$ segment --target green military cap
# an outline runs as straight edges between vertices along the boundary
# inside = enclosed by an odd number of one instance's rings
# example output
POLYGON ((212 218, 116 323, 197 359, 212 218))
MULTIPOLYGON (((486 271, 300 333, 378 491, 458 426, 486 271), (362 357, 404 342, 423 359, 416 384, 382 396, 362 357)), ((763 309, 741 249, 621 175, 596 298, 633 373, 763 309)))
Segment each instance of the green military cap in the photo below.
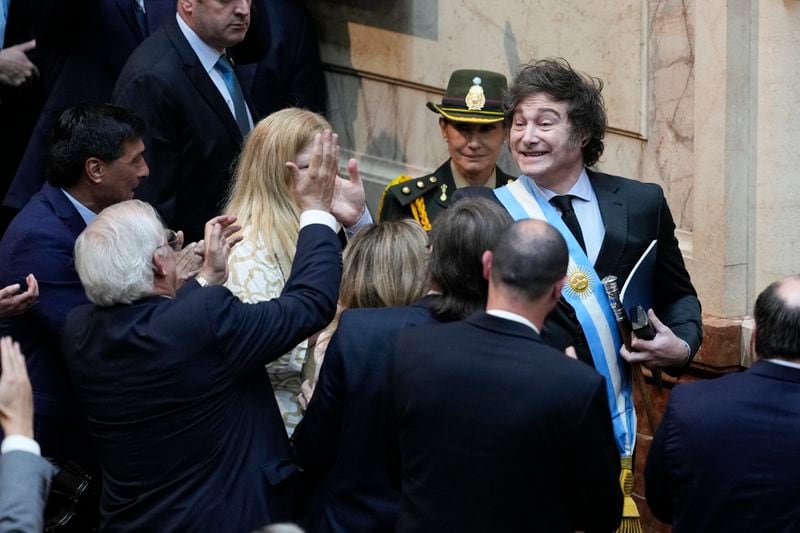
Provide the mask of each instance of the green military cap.
POLYGON ((451 75, 446 92, 442 99, 441 106, 431 102, 427 103, 428 108, 449 120, 455 122, 475 123, 482 124, 499 122, 503 120, 502 101, 503 95, 507 88, 507 81, 504 75, 491 71, 466 69, 454 71, 451 75))

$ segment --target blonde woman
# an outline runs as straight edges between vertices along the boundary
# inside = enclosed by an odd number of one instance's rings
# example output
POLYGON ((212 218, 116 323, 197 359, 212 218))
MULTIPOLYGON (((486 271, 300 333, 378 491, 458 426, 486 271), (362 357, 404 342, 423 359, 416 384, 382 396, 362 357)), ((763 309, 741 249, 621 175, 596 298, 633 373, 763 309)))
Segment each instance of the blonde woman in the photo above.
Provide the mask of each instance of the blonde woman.
MULTIPOLYGON (((290 108, 275 113, 259 122, 248 136, 238 161, 225 214, 235 215, 242 226, 242 241, 233 251, 229 260, 229 276, 226 286, 244 302, 252 303, 271 299, 280 295, 290 271, 295 252, 299 229, 299 210, 292 192, 294 180, 308 169, 312 156, 312 144, 315 136, 331 127, 322 116, 306 110, 290 108)), ((303 341, 296 348, 268 365, 267 370, 289 436, 302 416, 297 399, 300 389, 309 341, 303 341)), ((355 160, 351 159, 347 164, 350 180, 338 178, 332 213, 348 233, 372 221, 364 203, 364 192, 355 160)))
POLYGON ((307 359, 303 375, 307 380, 303 384, 300 402, 304 409, 313 394, 313 388, 318 377, 328 343, 338 324, 339 317, 345 309, 403 306, 410 305, 424 296, 428 289, 427 275, 428 267, 428 236, 415 220, 405 219, 368 226, 360 230, 349 243, 343 254, 343 272, 336 318, 317 337, 312 358, 307 359))

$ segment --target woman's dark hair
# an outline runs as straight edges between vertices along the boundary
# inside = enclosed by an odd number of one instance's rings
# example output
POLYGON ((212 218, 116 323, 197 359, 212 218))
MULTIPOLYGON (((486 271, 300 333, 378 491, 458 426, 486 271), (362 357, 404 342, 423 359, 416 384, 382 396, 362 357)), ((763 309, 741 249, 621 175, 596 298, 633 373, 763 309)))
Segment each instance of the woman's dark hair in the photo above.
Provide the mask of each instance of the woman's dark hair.
POLYGON ((434 306, 434 312, 440 320, 448 321, 462 319, 485 306, 488 290, 488 282, 483 276, 482 257, 484 252, 490 249, 501 233, 513 221, 506 210, 494 202, 481 198, 467 198, 456 202, 437 218, 430 235, 432 249, 430 263, 431 278, 433 285, 441 291, 442 295, 434 306))
POLYGON ((582 149, 584 165, 591 166, 598 161, 604 150, 603 140, 607 125, 607 117, 601 93, 604 83, 598 78, 588 76, 574 70, 565 59, 560 58, 540 60, 522 67, 506 94, 503 107, 507 123, 510 123, 517 108, 525 99, 537 93, 545 93, 556 101, 566 101, 568 105, 568 118, 571 124, 571 141, 577 143, 581 137, 585 136, 587 141, 582 149))

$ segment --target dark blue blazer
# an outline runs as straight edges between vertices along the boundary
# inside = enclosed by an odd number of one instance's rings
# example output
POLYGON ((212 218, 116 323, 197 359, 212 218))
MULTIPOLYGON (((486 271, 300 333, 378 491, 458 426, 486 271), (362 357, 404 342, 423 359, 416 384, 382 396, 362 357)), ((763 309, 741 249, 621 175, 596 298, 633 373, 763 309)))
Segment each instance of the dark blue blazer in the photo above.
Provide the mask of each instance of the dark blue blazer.
MULTIPOLYGON (((597 198, 606 233, 594 267, 601 279, 608 275, 618 276, 620 289, 643 252, 653 240, 657 240, 657 260, 654 275, 654 309, 658 317, 680 338, 689 344, 692 356, 696 353, 702 341, 701 307, 683 260, 675 233, 675 226, 670 210, 660 186, 597 172, 586 170, 597 198)), ((574 346, 581 361, 593 364, 588 345, 573 308, 562 298, 556 308, 547 318, 542 333, 544 342, 562 351, 568 346, 574 346)), ((482 196, 499 203, 492 190, 484 187, 470 187, 456 191, 454 199, 472 196, 482 196)))
POLYGON ((289 518, 293 465, 287 436, 264 366, 325 326, 334 316, 341 272, 340 245, 335 233, 323 225, 315 224, 301 229, 292 271, 280 298, 255 304, 244 304, 222 286, 201 289, 195 281, 184 286, 174 300, 160 296, 147 297, 133 303, 109 307, 83 306, 69 314, 63 337, 67 365, 88 420, 103 471, 103 489, 100 500, 103 531, 200 531, 243 532, 289 518))
POLYGON ((800 370, 765 361, 758 361, 747 371, 707 381, 679 385, 672 392, 662 421, 651 445, 645 473, 647 501, 653 514, 663 522, 671 523, 674 532, 715 531, 738 532, 767 531, 800 531, 800 462, 796 456, 800 447, 800 370))
MULTIPOLYGON (((114 85, 128 58, 146 37, 139 26, 133 6, 134 0, 82 0, 78 1, 48 0, 28 0, 33 4, 36 19, 34 25, 38 53, 44 56, 45 69, 40 67, 48 95, 24 155, 3 204, 18 209, 22 208, 31 196, 38 191, 45 179, 45 165, 49 147, 48 137, 60 114, 67 108, 86 101, 106 102, 111 100, 114 85)), ((258 9, 254 8, 249 31, 244 41, 230 50, 239 62, 253 61, 264 56, 268 40, 266 22, 258 9)), ((175 19, 176 0, 144 0, 148 29, 151 34, 168 21, 175 19)))
POLYGON ((412 326, 436 322, 431 308, 437 296, 427 296, 412 306, 393 308, 345 310, 327 349, 313 397, 302 421, 291 438, 300 464, 308 473, 322 477, 311 505, 309 532, 364 532, 393 531, 398 509, 399 495, 389 482, 387 475, 381 421, 381 400, 386 377, 388 350, 397 336, 414 334, 412 326))
MULTIPOLYGON (((168 227, 184 231, 187 241, 197 241, 203 238, 205 222, 220 212, 231 180, 231 167, 240 149, 243 139, 231 111, 173 18, 143 42, 130 57, 118 79, 112 97, 115 104, 131 108, 144 117, 148 127, 144 141, 146 148, 145 156, 151 173, 136 189, 136 197, 152 204, 159 212, 168 227)), ((247 101, 254 121, 258 121, 258 114, 252 102, 247 101)))
MULTIPOLYGON (((45 167, 48 151, 48 137, 59 115, 68 107, 86 101, 109 102, 114 84, 128 57, 144 38, 136 19, 131 0, 83 0, 79 2, 64 2, 60 0, 32 0, 37 12, 36 30, 37 48, 55 64, 41 72, 49 93, 27 148, 3 204, 20 210, 45 181, 45 167)), ((170 14, 174 16, 175 0, 144 0, 149 28, 156 29, 170 14)))
POLYGON ((81 431, 83 420, 68 378, 59 341, 59 336, 68 312, 74 308, 88 302, 74 266, 73 249, 76 238, 85 227, 84 221, 61 190, 46 183, 13 220, 0 244, 0 287, 19 282, 24 287, 26 274, 33 273, 39 282, 40 300, 28 313, 0 321, 1 333, 10 335, 21 344, 21 349, 26 356, 28 370, 33 387, 36 434, 44 455, 59 460, 83 458, 95 462, 85 445, 87 434, 81 431))
POLYGON ((256 63, 244 65, 239 64, 237 68, 242 85, 248 93, 262 117, 286 107, 298 107, 324 114, 327 108, 325 82, 317 38, 312 21, 306 9, 295 0, 270 0, 262 2, 268 30, 269 38, 266 56, 256 63))
POLYGON ((621 520, 622 496, 619 484, 619 454, 615 445, 603 378, 591 368, 544 344, 530 327, 479 311, 464 321, 419 327, 398 339, 391 357, 385 404, 390 473, 399 481, 402 496, 397 531, 522 532, 613 531, 621 520))

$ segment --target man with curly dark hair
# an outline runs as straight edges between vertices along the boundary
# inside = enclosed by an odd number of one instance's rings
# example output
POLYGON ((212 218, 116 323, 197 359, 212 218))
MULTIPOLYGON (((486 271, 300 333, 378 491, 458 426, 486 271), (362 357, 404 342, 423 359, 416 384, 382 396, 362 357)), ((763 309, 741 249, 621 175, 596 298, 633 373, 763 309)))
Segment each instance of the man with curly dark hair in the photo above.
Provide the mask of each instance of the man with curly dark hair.
MULTIPOLYGON (((570 258, 562 299, 543 325, 542 340, 561 351, 573 345, 579 359, 590 364, 605 377, 615 434, 626 476, 630 476, 636 431, 630 374, 625 361, 676 372, 688 365, 703 339, 700 305, 674 235, 675 225, 661 187, 591 170, 602 154, 607 121, 601 93, 603 82, 574 70, 565 59, 543 59, 522 67, 506 94, 504 114, 510 125, 509 148, 523 174, 513 183, 491 191, 461 191, 455 196, 494 196, 516 220, 536 217, 555 225, 567 242, 570 258), (653 301, 631 302, 643 305, 655 333, 651 340, 634 337, 629 351, 623 345, 601 279, 615 275, 621 288, 639 259, 655 240, 652 287, 642 282, 653 301)), ((635 518, 635 512, 624 517, 635 518)), ((633 508, 632 500, 626 508, 633 508)))

